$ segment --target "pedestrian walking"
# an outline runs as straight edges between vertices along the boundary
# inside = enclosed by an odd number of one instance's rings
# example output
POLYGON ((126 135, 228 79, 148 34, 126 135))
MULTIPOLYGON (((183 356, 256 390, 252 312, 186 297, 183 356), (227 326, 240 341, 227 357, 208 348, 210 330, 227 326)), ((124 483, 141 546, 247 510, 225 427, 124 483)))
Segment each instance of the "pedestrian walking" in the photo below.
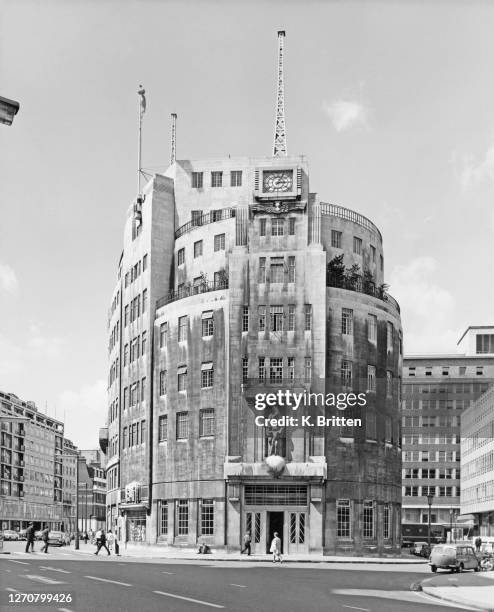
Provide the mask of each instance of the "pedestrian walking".
POLYGON ((25 552, 29 554, 29 548, 31 548, 31 552, 35 553, 34 552, 34 538, 35 540, 34 531, 34 527, 32 522, 31 522, 26 530, 26 541, 27 539, 26 545, 25 552))
POLYGON ((271 541, 270 551, 273 555, 273 562, 274 564, 277 560, 280 564, 282 562, 281 553, 281 541, 279 537, 278 532, 274 532, 274 536, 272 542, 271 541))
POLYGON ((481 540, 480 536, 478 536, 475 541, 476 551, 479 552, 482 544, 482 540, 481 540))
POLYGON ((48 548, 49 532, 49 528, 47 525, 42 531, 41 538, 44 544, 41 550, 41 552, 48 553, 48 548))
POLYGON ((97 532, 96 536, 97 550, 97 551, 93 554, 98 555, 99 551, 104 547, 110 556, 110 552, 106 544, 107 540, 106 535, 103 528, 97 532), (98 536, 99 533, 99 538, 98 536))
POLYGON ((115 539, 113 534, 111 530, 108 530, 107 534, 107 538, 108 548, 111 552, 113 550, 113 546, 115 539))
POLYGON ((89 537, 87 532, 87 530, 84 534, 83 538, 86 545, 87 545, 89 537))
POLYGON ((251 554, 251 533, 248 529, 245 534, 243 539, 244 545, 243 549, 242 547, 241 554, 242 554, 247 551, 247 555, 250 556, 251 554))

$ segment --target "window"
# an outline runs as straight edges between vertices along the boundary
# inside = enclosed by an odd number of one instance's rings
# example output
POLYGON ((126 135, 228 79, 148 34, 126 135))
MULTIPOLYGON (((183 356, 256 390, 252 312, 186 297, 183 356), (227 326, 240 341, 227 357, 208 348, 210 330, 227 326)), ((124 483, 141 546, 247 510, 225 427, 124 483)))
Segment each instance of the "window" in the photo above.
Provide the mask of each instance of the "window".
POLYGON ((307 331, 311 331, 312 327, 312 305, 310 304, 305 304, 304 307, 304 330, 307 331))
POLYGON ((289 256, 288 259, 288 282, 290 283, 294 283, 295 281, 295 256, 289 256))
POLYGON ((292 382, 295 378, 295 361, 294 357, 288 357, 287 361, 288 379, 292 382))
POLYGON ((214 436, 215 432, 215 412, 213 408, 209 408, 200 410, 200 417, 199 415, 200 423, 200 431, 199 435, 202 437, 210 436, 214 436))
POLYGON ((230 183, 231 187, 238 187, 242 186, 242 171, 231 171, 230 174, 230 183))
POLYGON ((341 333, 344 335, 353 335, 353 310, 346 308, 342 308, 342 312, 341 333))
POLYGON ((449 366, 442 366, 442 376, 448 376, 449 374, 449 366))
POLYGON ((176 439, 185 439, 189 437, 189 412, 179 412, 176 416, 176 439))
POLYGON ((284 219, 277 218, 273 218, 271 222, 271 235, 274 236, 283 236, 284 234, 284 219))
POLYGON ((146 442, 146 421, 144 420, 142 420, 140 424, 141 428, 141 438, 140 443, 143 444, 146 442))
POLYGON ((416 497, 418 496, 418 486, 408 486, 404 487, 404 496, 411 497, 411 496, 416 497))
POLYGON ((260 236, 266 236, 266 218, 262 218, 261 220, 260 218, 260 236))
POLYGON ((212 361, 207 363, 203 363, 201 367, 201 388, 209 388, 213 386, 214 378, 213 373, 214 373, 212 361))
POLYGON ((163 415, 159 416, 159 442, 162 442, 167 440, 168 436, 168 416, 166 415, 163 415))
POLYGON ((289 235, 295 235, 295 228, 296 218, 294 217, 290 217, 289 220, 289 235))
POLYGON ((266 374, 265 359, 264 357, 259 357, 258 360, 258 374, 259 382, 265 382, 266 378, 266 374))
POLYGON ((362 239, 357 237, 354 237, 353 240, 353 252, 358 255, 361 255, 362 251, 362 239))
POLYGON ((192 172, 192 188, 203 188, 203 172, 192 172))
POLYGON ((168 535, 168 503, 165 501, 160 501, 159 530, 158 535, 168 535))
POLYGON ((384 269, 384 262, 383 257, 384 256, 380 255, 380 269, 382 273, 384 269))
POLYGON ((244 383, 248 382, 248 358, 243 356, 242 361, 242 382, 244 383))
POLYGON ((408 373, 409 377, 415 377, 416 372, 416 368, 414 367, 409 367, 408 369, 408 373))
POLYGON ((349 499, 340 499, 336 501, 337 513, 337 538, 351 538, 351 504, 349 499))
POLYGON ((269 279, 271 283, 284 283, 284 262, 283 258, 273 257, 270 262, 270 277, 269 279))
POLYGON ((225 234, 223 233, 224 234, 219 234, 214 236, 214 251, 216 252, 221 250, 225 250, 225 234))
POLYGON ((283 322, 284 314, 282 305, 271 305, 270 308, 270 331, 274 332, 278 332, 283 331, 283 322))
POLYGON ((137 405, 138 401, 138 384, 137 382, 133 384, 132 384, 130 388, 130 405, 131 407, 137 405))
POLYGON ((341 367, 341 380, 342 386, 351 387, 352 383, 352 362, 347 360, 342 360, 341 367))
POLYGON ((426 366, 425 369, 425 376, 432 376, 432 366, 426 366))
POLYGON ((202 337, 210 337, 214 335, 214 320, 212 310, 207 312, 203 312, 202 317, 202 337))
POLYGON ((386 391, 387 397, 392 397, 393 376, 391 371, 387 371, 386 374, 386 391))
POLYGON ((312 361, 311 357, 305 357, 304 362, 304 377, 306 382, 310 382, 312 378, 312 361))
POLYGON ((476 375, 478 376, 482 376, 484 374, 484 370, 483 366, 476 366, 476 375))
POLYGON ((194 226, 198 226, 202 225, 202 210, 192 210, 191 213, 191 225, 194 226))
POLYGON ((126 366, 128 364, 129 360, 129 345, 125 343, 124 348, 123 361, 123 365, 126 366))
POLYGON ((374 538, 374 502, 370 501, 363 501, 363 538, 368 539, 374 538))
POLYGON ((387 350, 392 352, 393 348, 393 334, 394 330, 393 325, 391 322, 387 322, 387 350))
POLYGON ((259 332, 264 332, 266 329, 266 308, 264 305, 260 305, 259 307, 258 305, 258 318, 259 332))
POLYGON ((142 312, 143 314, 146 312, 147 306, 147 297, 148 293, 147 289, 144 289, 142 295, 142 312))
POLYGON ((186 391, 187 383, 187 368, 183 366, 179 368, 177 376, 177 385, 178 391, 186 391))
POLYGON ((188 535, 189 531, 189 507, 188 500, 178 500, 177 505, 177 535, 188 535))
POLYGON ((185 250, 186 249, 182 248, 178 250, 177 257, 177 265, 180 266, 184 264, 185 262, 185 250))
POLYGON ((129 391, 127 387, 125 387, 123 391, 123 409, 126 410, 129 406, 129 396, 128 391, 129 391))
POLYGON ((476 334, 476 354, 487 354, 494 353, 494 334, 476 334))
POLYGON ((367 322, 368 328, 368 340, 371 342, 376 343, 377 341, 377 316, 370 314, 368 314, 367 322))
POLYGON ((367 378, 367 391, 370 392, 375 392, 376 390, 376 367, 371 365, 368 365, 367 378))
POLYGON ((188 323, 188 316, 186 315, 178 318, 178 340, 179 342, 188 340, 187 339, 188 323))
POLYGON ((288 315, 287 330, 290 331, 294 331, 295 329, 295 305, 288 305, 288 315))
POLYGON ((211 173, 211 187, 222 187, 222 181, 223 175, 222 171, 214 171, 212 172, 211 173))
POLYGON ((248 332, 249 328, 249 307, 247 306, 243 306, 242 315, 242 332, 248 332))
POLYGON ((340 231, 335 230, 331 230, 331 246, 334 248, 341 248, 342 240, 342 232, 340 231))
POLYGON ((371 255, 371 259, 374 264, 376 261, 376 248, 372 245, 370 245, 371 255))
POLYGON ((129 322, 129 305, 126 305, 124 309, 124 326, 127 326, 129 322))
POLYGON ((160 331, 159 342, 160 348, 164 348, 167 344, 167 340, 168 324, 167 322, 160 324, 160 331))
POLYGON ((145 377, 141 379, 141 401, 145 401, 146 387, 146 379, 145 377))
POLYGON ((202 256, 203 254, 203 241, 201 240, 194 242, 194 258, 197 258, 202 256))
POLYGON ((436 469, 422 469, 422 478, 425 479, 435 479, 436 477, 436 469))
POLYGON ((260 257, 259 260, 259 267, 258 282, 261 283, 265 283, 266 281, 266 258, 264 257, 260 257))
POLYGON ((366 413, 365 425, 366 431, 366 438, 371 440, 375 440, 377 431, 376 430, 376 414, 367 410, 366 413))
POLYGON ((390 539, 391 535, 390 537, 391 532, 390 528, 391 520, 390 522, 391 512, 391 508, 390 504, 385 504, 383 508, 383 535, 384 539, 390 539))
POLYGON ((270 372, 269 370, 270 378, 270 383, 282 382, 283 376, 283 358, 270 358, 270 366, 269 364, 270 372))
POLYGON ((160 396, 162 396, 166 395, 166 370, 161 370, 159 374, 159 392, 160 396))

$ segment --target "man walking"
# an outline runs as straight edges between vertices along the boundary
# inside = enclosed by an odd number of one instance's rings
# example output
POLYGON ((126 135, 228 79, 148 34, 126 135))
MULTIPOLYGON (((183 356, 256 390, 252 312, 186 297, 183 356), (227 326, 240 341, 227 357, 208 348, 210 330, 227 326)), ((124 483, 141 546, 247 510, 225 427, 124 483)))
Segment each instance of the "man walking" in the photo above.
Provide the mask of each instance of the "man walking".
POLYGON ((104 529, 101 529, 97 534, 97 540, 96 538, 97 546, 97 551, 93 554, 98 555, 99 551, 104 547, 110 556, 110 552, 106 544, 107 538, 106 540, 106 535, 104 529), (98 539, 98 535, 99 533, 99 537, 98 539))
POLYGON ((242 554, 247 551, 248 556, 252 555, 251 554, 251 533, 248 529, 245 534, 243 539, 244 543, 244 547, 242 548, 241 553, 242 554))
POLYGON ((478 536, 475 541, 476 551, 479 552, 482 544, 482 540, 481 540, 480 536, 478 536))
POLYGON ((281 541, 279 537, 278 532, 274 532, 274 536, 270 547, 270 552, 274 553, 273 554, 273 562, 274 564, 277 560, 281 565, 282 560, 281 555, 281 541))
POLYGON ((29 553, 29 549, 31 546, 31 552, 35 553, 34 552, 34 527, 32 522, 31 522, 26 530, 26 539, 27 539, 25 551, 27 553, 29 553))
POLYGON ((49 532, 49 528, 47 525, 43 530, 41 536, 42 541, 44 542, 44 546, 42 547, 41 551, 45 553, 48 553, 48 546, 49 532))

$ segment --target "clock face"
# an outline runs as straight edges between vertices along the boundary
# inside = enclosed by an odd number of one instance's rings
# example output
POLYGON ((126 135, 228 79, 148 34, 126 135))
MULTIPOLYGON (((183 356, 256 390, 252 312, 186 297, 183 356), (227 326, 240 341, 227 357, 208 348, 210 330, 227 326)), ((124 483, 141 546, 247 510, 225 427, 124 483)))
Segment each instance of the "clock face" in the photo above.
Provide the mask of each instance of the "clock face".
POLYGON ((271 171, 263 173, 263 190, 265 193, 288 192, 293 190, 293 171, 271 171))

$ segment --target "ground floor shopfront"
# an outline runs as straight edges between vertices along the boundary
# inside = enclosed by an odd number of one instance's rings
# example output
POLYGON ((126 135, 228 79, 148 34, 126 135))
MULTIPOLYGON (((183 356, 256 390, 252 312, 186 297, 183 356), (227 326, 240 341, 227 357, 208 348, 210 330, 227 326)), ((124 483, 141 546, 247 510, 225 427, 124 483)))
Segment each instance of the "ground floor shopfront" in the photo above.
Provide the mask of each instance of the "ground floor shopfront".
POLYGON ((53 530, 68 530, 68 522, 64 514, 62 504, 45 504, 26 500, 2 499, 0 502, 0 529, 19 531, 27 528, 32 521, 36 531, 46 526, 53 530))

